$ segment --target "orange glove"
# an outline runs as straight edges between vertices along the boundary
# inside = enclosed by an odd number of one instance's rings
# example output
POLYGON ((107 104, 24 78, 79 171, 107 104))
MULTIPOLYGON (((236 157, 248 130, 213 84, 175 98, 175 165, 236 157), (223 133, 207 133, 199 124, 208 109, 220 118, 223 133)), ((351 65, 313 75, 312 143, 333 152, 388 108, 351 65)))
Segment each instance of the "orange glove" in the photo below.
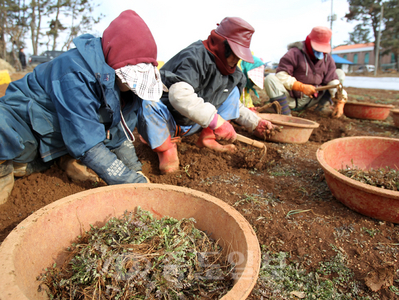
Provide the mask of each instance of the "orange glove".
POLYGON ((337 118, 341 117, 344 113, 343 111, 344 109, 345 101, 343 100, 339 100, 335 102, 334 109, 332 114, 332 118, 337 118))
POLYGON ((292 90, 299 91, 310 97, 310 98, 317 97, 317 91, 316 91, 314 86, 312 85, 304 84, 298 81, 295 81, 292 87, 292 90))

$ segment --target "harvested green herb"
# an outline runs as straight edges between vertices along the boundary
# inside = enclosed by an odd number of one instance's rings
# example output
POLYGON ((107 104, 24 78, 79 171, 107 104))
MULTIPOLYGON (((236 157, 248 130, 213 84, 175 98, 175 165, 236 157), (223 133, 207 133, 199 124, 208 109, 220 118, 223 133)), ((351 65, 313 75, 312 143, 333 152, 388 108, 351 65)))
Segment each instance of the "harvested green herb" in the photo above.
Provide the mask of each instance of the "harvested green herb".
POLYGON ((388 166, 384 168, 374 169, 372 168, 368 170, 361 170, 355 166, 349 167, 347 165, 346 169, 337 170, 340 173, 350 178, 366 184, 381 188, 395 191, 399 191, 399 170, 391 168, 388 166))
POLYGON ((60 268, 54 265, 37 279, 42 281, 39 290, 45 286, 50 299, 127 299, 218 299, 228 292, 233 285, 234 273, 234 265, 222 256, 220 246, 203 232, 194 227, 195 220, 191 218, 179 220, 169 217, 165 217, 159 220, 155 219, 150 212, 138 208, 136 212, 125 212, 122 218, 113 218, 100 228, 93 226, 68 249, 69 257, 60 268))

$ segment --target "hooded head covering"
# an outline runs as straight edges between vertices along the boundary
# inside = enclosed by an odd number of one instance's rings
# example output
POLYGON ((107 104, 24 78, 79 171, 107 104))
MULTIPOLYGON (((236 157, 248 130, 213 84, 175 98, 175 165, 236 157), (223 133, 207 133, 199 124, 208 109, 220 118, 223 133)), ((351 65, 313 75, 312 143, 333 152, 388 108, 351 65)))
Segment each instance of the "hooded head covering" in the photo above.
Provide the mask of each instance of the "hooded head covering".
POLYGON ((155 66, 157 66, 157 46, 150 30, 146 24, 138 14, 132 10, 127 10, 123 12, 115 19, 111 23, 103 33, 102 42, 103 53, 107 64, 114 69, 117 69, 125 66, 129 64, 134 65, 141 63, 150 63, 155 66))
POLYGON ((154 39, 149 29, 146 24, 137 13, 131 10, 126 10, 119 15, 108 27, 103 33, 102 44, 103 51, 106 63, 115 70, 116 74, 126 86, 141 98, 147 100, 158 101, 162 94, 162 84, 160 75, 157 67, 157 47, 154 39))

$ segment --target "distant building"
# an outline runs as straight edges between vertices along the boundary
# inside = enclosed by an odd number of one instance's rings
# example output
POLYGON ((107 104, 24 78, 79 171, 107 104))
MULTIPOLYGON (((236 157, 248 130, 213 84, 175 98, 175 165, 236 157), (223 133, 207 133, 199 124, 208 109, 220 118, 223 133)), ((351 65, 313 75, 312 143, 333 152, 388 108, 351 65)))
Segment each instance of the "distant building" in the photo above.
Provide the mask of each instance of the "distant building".
POLYGON ((349 69, 352 64, 353 66, 353 62, 350 61, 344 58, 339 56, 336 54, 332 54, 332 57, 335 62, 336 66, 336 67, 341 69, 346 73, 348 73, 350 69, 349 69))
MULTIPOLYGON (((354 72, 364 69, 364 66, 373 65, 374 67, 375 63, 374 43, 369 43, 365 44, 359 44, 339 46, 333 49, 332 53, 350 61, 354 64, 350 66, 348 72, 354 72)), ((393 53, 386 55, 381 55, 379 61, 382 70, 391 69, 395 68, 395 57, 393 53)), ((379 52, 382 53, 383 51, 379 52)))

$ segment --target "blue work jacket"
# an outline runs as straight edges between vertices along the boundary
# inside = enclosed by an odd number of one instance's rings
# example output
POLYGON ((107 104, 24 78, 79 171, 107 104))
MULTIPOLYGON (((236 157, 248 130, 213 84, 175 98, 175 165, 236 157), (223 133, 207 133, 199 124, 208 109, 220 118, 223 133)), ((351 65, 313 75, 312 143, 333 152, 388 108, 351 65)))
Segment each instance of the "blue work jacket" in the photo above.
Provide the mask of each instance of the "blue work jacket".
MULTIPOLYGON (((76 48, 70 50, 49 62, 39 65, 30 73, 23 78, 10 84, 4 97, 0 98, 1 103, 14 111, 31 129, 39 144, 39 151, 42 159, 46 162, 68 153, 77 158, 81 157, 90 149, 101 142, 107 141, 106 136, 107 131, 114 135, 114 141, 120 145, 125 138, 120 124, 120 91, 115 82, 115 70, 106 64, 102 50, 101 39, 87 33, 74 39, 76 48)), ((133 113, 126 119, 133 131, 137 121, 137 116, 133 113)))

